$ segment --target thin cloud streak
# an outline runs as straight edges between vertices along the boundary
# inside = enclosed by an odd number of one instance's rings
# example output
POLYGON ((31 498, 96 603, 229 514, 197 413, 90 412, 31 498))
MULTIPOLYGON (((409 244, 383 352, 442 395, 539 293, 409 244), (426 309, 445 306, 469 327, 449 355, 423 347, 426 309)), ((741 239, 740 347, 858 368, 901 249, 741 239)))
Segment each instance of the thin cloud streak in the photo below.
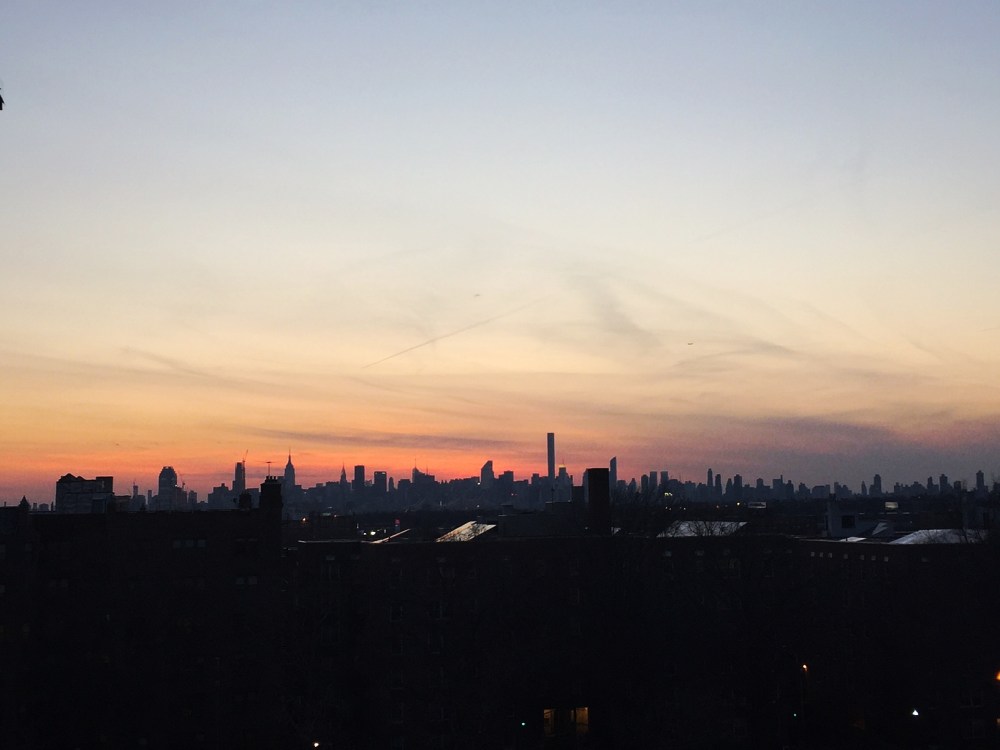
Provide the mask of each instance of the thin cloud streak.
POLYGON ((365 365, 360 369, 369 369, 385 362, 445 339, 450 338, 510 316, 529 308, 538 302, 533 302, 489 318, 475 322, 471 324, 447 333, 432 337, 420 343, 397 352, 365 365))
POLYGON ((289 442, 341 447, 346 446, 372 448, 413 448, 429 450, 453 450, 458 449, 468 451, 474 461, 474 451, 507 450, 521 446, 520 442, 511 440, 487 438, 409 433, 388 433, 359 431, 352 433, 330 433, 319 431, 287 430, 252 427, 244 431, 259 437, 289 442))

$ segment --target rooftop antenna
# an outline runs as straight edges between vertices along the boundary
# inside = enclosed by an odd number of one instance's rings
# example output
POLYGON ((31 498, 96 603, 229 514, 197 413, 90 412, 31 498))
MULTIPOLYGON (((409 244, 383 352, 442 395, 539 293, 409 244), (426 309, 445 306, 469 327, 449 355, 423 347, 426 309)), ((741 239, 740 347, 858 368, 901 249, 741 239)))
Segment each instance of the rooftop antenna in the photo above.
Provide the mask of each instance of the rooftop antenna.
POLYGON ((270 477, 271 475, 271 461, 267 461, 267 476, 270 477))

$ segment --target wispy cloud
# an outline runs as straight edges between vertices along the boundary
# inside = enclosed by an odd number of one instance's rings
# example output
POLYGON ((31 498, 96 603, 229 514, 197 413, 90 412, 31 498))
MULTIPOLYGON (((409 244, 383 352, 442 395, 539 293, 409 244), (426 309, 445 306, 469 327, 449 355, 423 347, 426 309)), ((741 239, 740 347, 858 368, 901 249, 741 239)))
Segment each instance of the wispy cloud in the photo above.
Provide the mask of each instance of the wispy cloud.
POLYGON ((519 441, 473 436, 453 436, 406 432, 394 433, 361 431, 349 433, 251 427, 242 429, 255 436, 287 442, 342 448, 346 446, 362 448, 383 448, 437 450, 466 450, 473 454, 484 451, 512 449, 520 445, 519 441))
POLYGON ((485 319, 479 320, 467 325, 440 335, 431 337, 419 343, 362 366, 362 370, 374 367, 385 362, 438 342, 464 333, 516 314, 532 306, 532 304, 521 306, 485 319))

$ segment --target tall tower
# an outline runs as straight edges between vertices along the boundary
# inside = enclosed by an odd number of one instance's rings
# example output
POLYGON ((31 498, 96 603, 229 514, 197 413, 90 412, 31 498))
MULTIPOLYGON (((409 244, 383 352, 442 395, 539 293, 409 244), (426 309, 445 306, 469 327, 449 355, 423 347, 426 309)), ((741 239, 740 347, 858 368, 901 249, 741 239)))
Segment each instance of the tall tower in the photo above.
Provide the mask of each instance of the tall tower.
POLYGON ((548 477, 550 485, 555 481, 556 475, 555 471, 556 467, 555 456, 555 438, 554 433, 550 432, 547 435, 547 443, 548 477))
POLYGON ((283 489, 292 489, 295 485, 295 471, 290 453, 289 451, 287 463, 284 469, 283 482, 283 489))
POLYGON ((177 474, 172 466, 164 466, 161 470, 158 480, 158 487, 157 510, 172 510, 174 505, 174 500, 177 488, 177 474))
POLYGON ((246 483, 245 462, 241 461, 235 464, 233 484, 233 495, 238 498, 246 489, 246 483))
POLYGON ((609 488, 612 492, 617 488, 618 480, 618 476, 617 457, 611 457, 609 464, 609 488))

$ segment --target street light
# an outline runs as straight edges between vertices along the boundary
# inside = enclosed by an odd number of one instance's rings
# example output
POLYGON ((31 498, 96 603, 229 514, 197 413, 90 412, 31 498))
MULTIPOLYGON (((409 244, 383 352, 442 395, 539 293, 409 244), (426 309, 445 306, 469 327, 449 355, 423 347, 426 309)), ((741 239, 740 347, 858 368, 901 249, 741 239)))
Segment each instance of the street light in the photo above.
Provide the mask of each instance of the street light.
POLYGON ((808 676, 809 669, 807 663, 801 664, 800 683, 800 712, 804 721, 806 716, 805 696, 806 694, 806 679, 808 676))

